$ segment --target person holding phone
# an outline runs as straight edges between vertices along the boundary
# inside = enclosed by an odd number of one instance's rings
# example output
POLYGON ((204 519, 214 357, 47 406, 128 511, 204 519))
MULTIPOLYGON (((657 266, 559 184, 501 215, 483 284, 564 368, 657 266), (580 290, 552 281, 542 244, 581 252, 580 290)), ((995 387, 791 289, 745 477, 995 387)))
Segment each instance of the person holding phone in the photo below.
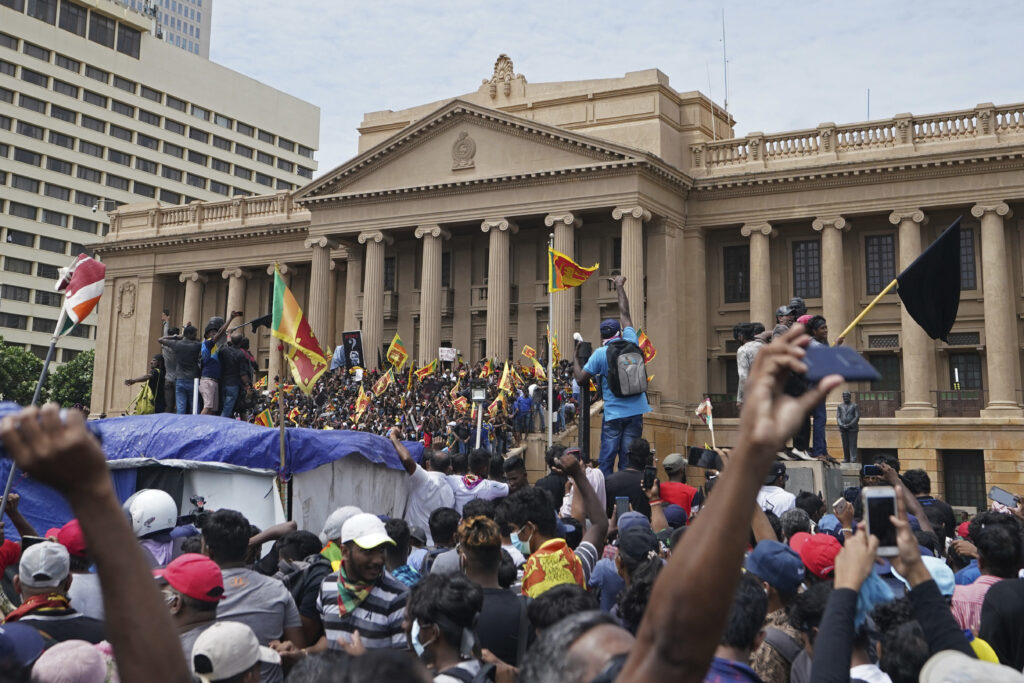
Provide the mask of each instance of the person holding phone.
POLYGON ((650 504, 644 492, 643 481, 644 469, 653 463, 649 443, 644 438, 636 438, 630 444, 627 453, 627 464, 626 468, 605 478, 606 504, 607 515, 611 517, 614 513, 616 498, 623 497, 628 498, 632 510, 639 512, 650 518, 651 513, 650 504))

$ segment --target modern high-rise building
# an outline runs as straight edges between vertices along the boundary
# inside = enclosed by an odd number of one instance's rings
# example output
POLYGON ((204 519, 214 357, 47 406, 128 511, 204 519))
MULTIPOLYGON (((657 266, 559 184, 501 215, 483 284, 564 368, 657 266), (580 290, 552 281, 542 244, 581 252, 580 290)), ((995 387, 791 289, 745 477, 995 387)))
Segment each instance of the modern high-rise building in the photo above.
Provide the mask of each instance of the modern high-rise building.
POLYGON ((164 41, 205 58, 209 58, 210 36, 213 0, 118 0, 119 3, 151 17, 156 22, 153 28, 164 41))
MULTIPOLYGON (((113 0, 93 0, 81 4, 72 0, 0 0, 0 283, 0 334, 7 343, 20 344, 43 356, 59 315, 60 299, 53 290, 57 270, 101 240, 108 230, 106 212, 120 205, 151 201, 154 207, 295 189, 312 178, 317 165, 313 158, 319 135, 319 108, 195 55, 188 55, 152 35, 150 19, 113 0)), ((62 344, 61 362, 93 346, 94 326, 91 319, 62 344)), ((203 12, 208 12, 210 0, 203 0, 203 12)))

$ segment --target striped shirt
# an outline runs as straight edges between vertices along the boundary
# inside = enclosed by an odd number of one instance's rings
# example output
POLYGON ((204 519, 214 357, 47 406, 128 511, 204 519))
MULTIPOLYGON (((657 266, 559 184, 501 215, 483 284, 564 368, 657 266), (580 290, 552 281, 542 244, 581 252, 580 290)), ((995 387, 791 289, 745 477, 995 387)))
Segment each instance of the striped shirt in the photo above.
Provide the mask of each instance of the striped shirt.
POLYGON ((991 586, 1004 579, 991 575, 982 575, 973 583, 969 585, 957 585, 954 589, 951 606, 952 613, 961 629, 970 629, 975 635, 979 634, 982 608, 986 594, 991 586))
POLYGON ((356 608, 344 616, 340 616, 338 604, 338 572, 328 575, 322 584, 317 602, 329 647, 337 649, 336 639, 343 637, 348 639, 353 631, 358 630, 366 648, 384 648, 407 649, 407 643, 402 624, 409 588, 384 570, 381 577, 373 587, 368 597, 356 608))

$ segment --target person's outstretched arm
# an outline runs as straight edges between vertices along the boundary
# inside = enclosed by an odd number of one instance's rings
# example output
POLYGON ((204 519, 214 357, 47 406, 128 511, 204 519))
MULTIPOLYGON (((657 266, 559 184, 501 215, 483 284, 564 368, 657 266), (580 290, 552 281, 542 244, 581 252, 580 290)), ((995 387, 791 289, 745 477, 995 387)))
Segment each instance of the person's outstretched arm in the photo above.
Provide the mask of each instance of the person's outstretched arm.
POLYGON ((632 649, 618 680, 622 683, 677 681, 702 681, 722 636, 739 575, 757 492, 777 452, 814 406, 843 381, 839 376, 831 375, 799 397, 789 397, 781 391, 789 374, 807 372, 802 359, 809 340, 799 324, 763 349, 757 356, 748 379, 737 444, 715 488, 715 492, 684 536, 681 544, 658 577, 632 649))
POLYGON ((415 474, 417 465, 414 459, 399 438, 398 428, 393 428, 388 432, 388 437, 393 445, 406 472, 410 475, 415 474))
POLYGON ((592 543, 600 554, 606 542, 609 526, 609 522, 603 502, 599 500, 597 495, 587 478, 581 462, 571 453, 563 453, 553 468, 557 471, 572 479, 574 487, 574 496, 582 499, 584 514, 591 523, 591 527, 584 532, 582 540, 592 543))
POLYGON ((623 275, 618 275, 613 278, 613 283, 616 289, 621 324, 623 329, 633 326, 630 311, 628 298, 624 288, 626 277, 623 275))
POLYGON ((117 666, 122 680, 152 683, 179 683, 190 679, 178 637, 166 607, 146 561, 117 499, 101 447, 85 426, 83 415, 77 411, 67 411, 65 425, 58 405, 51 403, 41 409, 30 407, 4 418, 0 424, 0 435, 9 457, 26 473, 58 490, 67 500, 80 523, 101 582, 108 637, 114 649, 117 666))

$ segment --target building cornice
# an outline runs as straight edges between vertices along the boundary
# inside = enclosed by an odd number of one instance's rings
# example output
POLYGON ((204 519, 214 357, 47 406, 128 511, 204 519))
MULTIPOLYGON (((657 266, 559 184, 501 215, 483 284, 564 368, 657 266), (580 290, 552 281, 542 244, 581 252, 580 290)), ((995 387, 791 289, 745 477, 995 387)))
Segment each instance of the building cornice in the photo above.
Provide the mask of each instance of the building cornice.
POLYGON ((182 248, 200 245, 213 245, 229 241, 235 242, 246 241, 253 243, 278 241, 279 237, 292 235, 304 240, 308 235, 308 224, 278 226, 272 225, 240 230, 213 231, 198 233, 189 233, 178 235, 162 235, 154 237, 120 240, 100 243, 91 247, 92 251, 98 255, 113 254, 123 252, 149 250, 164 248, 182 248))

